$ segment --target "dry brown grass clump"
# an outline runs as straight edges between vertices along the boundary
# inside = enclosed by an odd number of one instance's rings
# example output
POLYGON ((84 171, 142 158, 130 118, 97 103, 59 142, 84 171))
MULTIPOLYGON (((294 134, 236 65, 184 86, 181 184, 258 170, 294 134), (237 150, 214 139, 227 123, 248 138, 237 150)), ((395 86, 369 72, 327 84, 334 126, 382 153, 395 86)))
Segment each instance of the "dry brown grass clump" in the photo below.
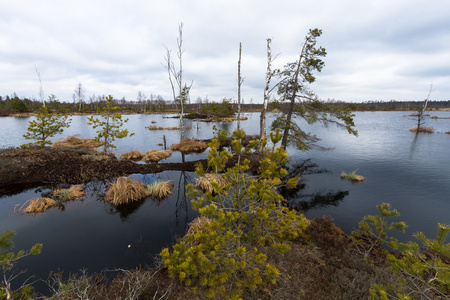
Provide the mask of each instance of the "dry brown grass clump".
POLYGON ((103 142, 94 140, 95 139, 82 139, 80 138, 76 135, 71 135, 73 136, 68 136, 61 141, 57 141, 52 145, 55 147, 80 147, 91 148, 95 148, 99 147, 103 145, 103 142))
POLYGON ((206 142, 193 139, 184 139, 179 143, 175 143, 171 145, 171 150, 176 151, 180 151, 180 152, 185 154, 192 153, 200 153, 205 151, 208 147, 207 143, 206 142))
POLYGON ((144 183, 136 181, 130 178, 126 177, 119 177, 115 182, 111 184, 105 196, 105 200, 110 203, 116 206, 129 203, 140 200, 147 196, 146 187, 144 183))
POLYGON ((157 162, 161 160, 171 156, 171 151, 169 150, 148 150, 145 154, 144 159, 145 161, 150 162, 157 162))
POLYGON ((83 185, 75 185, 68 189, 57 189, 52 192, 52 196, 57 199, 63 201, 74 200, 82 197, 86 194, 84 192, 85 186, 83 185))
POLYGON ((144 156, 144 155, 141 151, 137 150, 134 150, 126 153, 122 153, 120 156, 120 159, 128 160, 132 160, 136 161, 137 160, 141 160, 144 156))
POLYGON ((49 209, 53 207, 58 205, 56 201, 50 198, 46 197, 42 197, 31 201, 29 205, 25 208, 24 212, 27 213, 39 213, 44 212, 49 209))
POLYGON ((171 191, 174 185, 169 181, 164 182, 158 181, 156 181, 150 185, 147 186, 147 195, 153 197, 160 199, 160 200, 165 198, 171 194, 171 191))
MULTIPOLYGON (((182 128, 179 126, 163 127, 161 126, 152 125, 145 127, 150 130, 178 130, 182 128)), ((186 126, 183 128, 188 129, 192 128, 192 126, 186 126)))
POLYGON ((340 176, 342 179, 346 179, 351 181, 354 182, 361 182, 366 180, 366 178, 360 175, 356 174, 356 171, 350 172, 352 173, 347 173, 343 171, 340 176))
POLYGON ((434 128, 430 127, 420 127, 419 129, 416 127, 414 127, 410 129, 410 131, 415 132, 421 132, 432 133, 434 132, 434 128))
POLYGON ((193 236, 201 230, 205 233, 206 233, 210 230, 206 228, 205 225, 210 225, 211 223, 211 219, 203 215, 201 215, 188 224, 188 229, 185 235, 186 236, 193 236))
POLYGON ((227 181, 221 176, 217 174, 214 174, 208 173, 196 179, 196 186, 200 187, 201 190, 205 192, 208 191, 212 193, 214 193, 214 188, 211 183, 214 182, 218 184, 219 188, 223 188, 227 183, 227 181))

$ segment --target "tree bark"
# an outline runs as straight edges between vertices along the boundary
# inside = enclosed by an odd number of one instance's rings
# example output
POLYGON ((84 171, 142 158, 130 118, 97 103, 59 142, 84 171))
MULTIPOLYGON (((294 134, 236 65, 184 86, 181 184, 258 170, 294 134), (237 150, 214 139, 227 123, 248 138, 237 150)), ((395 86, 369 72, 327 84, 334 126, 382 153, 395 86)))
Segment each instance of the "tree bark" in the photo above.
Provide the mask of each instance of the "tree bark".
POLYGON ((271 54, 271 50, 270 43, 271 45, 271 40, 269 37, 267 40, 267 64, 266 83, 265 90, 264 88, 263 108, 261 112, 260 119, 260 141, 261 139, 260 147, 260 151, 261 153, 263 149, 263 145, 262 142, 264 139, 266 135, 265 126, 266 128, 266 112, 268 108, 269 94, 269 90, 271 78, 272 77, 271 68, 272 59, 271 54))

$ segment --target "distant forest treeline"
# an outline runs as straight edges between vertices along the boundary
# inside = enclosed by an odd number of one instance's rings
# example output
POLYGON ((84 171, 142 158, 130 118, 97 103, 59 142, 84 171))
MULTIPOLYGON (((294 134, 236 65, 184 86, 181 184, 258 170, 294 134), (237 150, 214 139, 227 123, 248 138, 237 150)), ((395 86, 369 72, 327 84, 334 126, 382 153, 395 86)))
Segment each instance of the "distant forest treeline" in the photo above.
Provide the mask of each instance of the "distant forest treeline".
MULTIPOLYGON (((358 103, 351 103, 333 100, 326 101, 329 106, 335 106, 341 108, 348 108, 354 111, 416 111, 422 108, 423 103, 414 101, 370 101, 358 103)), ((169 100, 165 100, 160 96, 153 97, 146 99, 135 101, 130 101, 123 98, 115 102, 121 112, 128 113, 169 113, 178 111, 178 105, 175 101, 169 100)), ((53 112, 58 113, 66 112, 75 113, 94 113, 106 104, 106 96, 91 97, 87 100, 76 101, 72 102, 61 102, 51 94, 45 102, 47 107, 53 112)), ((41 101, 35 99, 21 98, 14 95, 12 96, 0 96, 0 116, 5 116, 20 113, 31 113, 35 111, 42 105, 41 101)), ((185 108, 186 112, 199 111, 208 111, 214 106, 226 102, 231 104, 237 110, 237 104, 230 99, 224 99, 218 102, 206 98, 202 100, 199 96, 195 103, 188 103, 185 108)), ((427 109, 431 110, 450 109, 450 100, 445 101, 429 101, 427 109)), ((240 105, 243 112, 258 111, 262 109, 262 104, 245 103, 240 105)), ((276 101, 269 103, 269 109, 282 111, 286 104, 276 101)))

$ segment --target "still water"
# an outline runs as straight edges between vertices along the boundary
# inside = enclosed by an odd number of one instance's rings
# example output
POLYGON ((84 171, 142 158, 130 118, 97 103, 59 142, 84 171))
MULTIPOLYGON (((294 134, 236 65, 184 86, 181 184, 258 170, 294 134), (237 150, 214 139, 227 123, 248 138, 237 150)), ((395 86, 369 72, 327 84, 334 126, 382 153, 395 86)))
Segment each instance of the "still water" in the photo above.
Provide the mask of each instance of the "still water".
MULTIPOLYGON (((405 220, 409 226, 406 233, 395 235, 403 241, 410 240, 413 233, 421 231, 430 237, 435 237, 437 222, 450 224, 450 135, 444 133, 450 130, 450 119, 427 119, 425 126, 435 127, 435 133, 417 135, 408 130, 416 124, 414 120, 404 116, 407 112, 356 112, 355 123, 360 136, 350 136, 344 131, 334 127, 324 128, 319 125, 310 126, 298 120, 299 124, 322 139, 319 145, 334 148, 330 151, 312 150, 304 153, 289 148, 290 169, 303 164, 301 175, 302 189, 289 195, 291 205, 303 208, 303 213, 310 218, 330 214, 345 233, 351 233, 363 216, 376 213, 376 205, 387 201, 402 214, 399 220, 405 220), (355 171, 368 179, 364 182, 357 183, 341 180, 339 176, 342 171, 348 172, 355 171)), ((188 222, 197 217, 185 195, 184 186, 198 177, 195 173, 170 171, 157 174, 131 175, 136 179, 148 184, 156 180, 171 180, 175 186, 170 197, 160 202, 148 198, 128 211, 118 211, 101 200, 107 182, 92 182, 87 185, 87 195, 82 199, 67 203, 64 210, 54 208, 42 214, 34 215, 24 215, 13 212, 16 206, 51 191, 45 187, 29 190, 16 195, 0 197, 0 231, 16 230, 16 249, 28 249, 35 243, 44 243, 42 255, 24 258, 19 267, 28 269, 28 273, 46 279, 49 273, 62 270, 67 274, 85 269, 89 272, 151 265, 154 257, 162 248, 171 244, 176 236, 183 236, 188 222)), ((153 131, 144 128, 149 125, 176 126, 180 121, 158 115, 130 115, 125 127, 136 134, 132 137, 116 141, 116 155, 133 150, 163 149, 156 144, 163 142, 164 135, 168 146, 180 140, 180 131, 165 130, 153 131)), ((4 117, 0 119, 0 148, 15 147, 27 142, 22 136, 33 117, 22 118, 4 117)), ((236 123, 209 123, 186 121, 193 128, 186 130, 185 137, 204 139, 212 137, 213 125, 230 132, 236 128, 236 123)), ((73 116, 71 126, 62 135, 55 137, 53 142, 68 135, 77 134, 83 138, 93 138, 96 132, 88 125, 86 116, 73 116)), ((241 124, 248 134, 257 134, 259 130, 259 113, 251 113, 241 124)), ((186 161, 206 158, 206 153, 186 155, 186 161)), ((181 162, 181 155, 176 152, 164 162, 181 162)), ((435 112, 431 114, 447 118, 450 112, 435 112)), ((269 113, 268 124, 275 117, 269 113)))

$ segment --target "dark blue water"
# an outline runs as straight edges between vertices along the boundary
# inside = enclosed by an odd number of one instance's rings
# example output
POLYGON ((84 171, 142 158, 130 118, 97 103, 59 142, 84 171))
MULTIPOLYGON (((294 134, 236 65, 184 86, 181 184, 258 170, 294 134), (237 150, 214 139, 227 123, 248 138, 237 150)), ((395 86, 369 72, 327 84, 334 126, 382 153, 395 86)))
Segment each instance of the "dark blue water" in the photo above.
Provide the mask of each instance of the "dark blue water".
MULTIPOLYGON (((327 128, 299 123, 305 128, 323 139, 319 145, 335 148, 331 151, 317 151, 301 152, 289 148, 290 166, 304 165, 301 177, 302 189, 288 197, 293 206, 302 207, 305 215, 310 218, 329 214, 346 233, 351 233, 363 216, 376 213, 376 205, 386 201, 401 212, 400 220, 406 221, 409 226, 406 234, 396 236, 405 241, 410 239, 411 234, 420 231, 434 238, 438 222, 450 224, 450 135, 444 133, 450 130, 450 119, 427 119, 425 125, 435 127, 435 133, 416 135, 408 130, 416 124, 414 120, 404 116, 405 112, 357 112, 355 119, 359 137, 350 136, 346 132, 331 126, 327 128), (368 179, 364 182, 354 184, 339 178, 341 171, 350 172, 355 170, 368 179)), ((101 201, 106 182, 93 182, 88 185, 85 199, 69 202, 63 210, 56 208, 34 216, 14 213, 14 207, 50 191, 44 187, 36 190, 29 190, 13 196, 0 197, 0 231, 13 230, 17 231, 16 249, 30 248, 33 244, 39 242, 44 244, 42 255, 25 258, 18 266, 28 268, 28 273, 45 279, 51 271, 63 270, 67 274, 84 268, 91 272, 98 272, 105 269, 130 268, 152 264, 154 256, 164 247, 170 245, 176 236, 184 235, 186 224, 197 216, 185 195, 184 186, 195 179, 196 174, 185 172, 164 172, 159 174, 133 175, 135 179, 148 183, 158 180, 171 180, 175 185, 172 195, 161 203, 149 198, 128 211, 120 211, 101 201)), ((150 131, 144 127, 149 125, 172 126, 178 125, 179 120, 165 118, 161 115, 130 115, 126 127, 136 134, 132 137, 116 141, 115 155, 134 150, 162 149, 157 144, 162 142, 165 135, 168 145, 180 140, 180 131, 150 131)), ((0 117, 0 147, 14 147, 26 142, 22 137, 31 118, 0 117)), ((74 116, 71 127, 53 141, 60 139, 67 135, 78 134, 83 138, 93 138, 96 132, 87 125, 85 116, 74 116)), ((194 127, 186 131, 185 137, 202 138, 211 138, 213 123, 189 122, 194 127)), ((259 114, 249 114, 249 120, 240 122, 249 135, 259 133, 259 114)), ((236 123, 217 123, 218 128, 230 131, 236 128, 236 123)), ((206 159, 206 153, 186 155, 186 160, 206 159)), ((175 151, 165 162, 181 162, 181 155, 175 151)), ((449 116, 450 112, 436 112, 431 115, 449 116)), ((268 123, 273 119, 269 114, 268 123)))

